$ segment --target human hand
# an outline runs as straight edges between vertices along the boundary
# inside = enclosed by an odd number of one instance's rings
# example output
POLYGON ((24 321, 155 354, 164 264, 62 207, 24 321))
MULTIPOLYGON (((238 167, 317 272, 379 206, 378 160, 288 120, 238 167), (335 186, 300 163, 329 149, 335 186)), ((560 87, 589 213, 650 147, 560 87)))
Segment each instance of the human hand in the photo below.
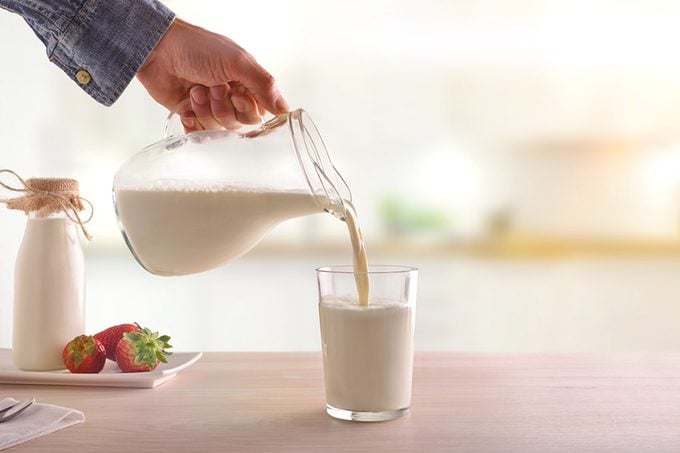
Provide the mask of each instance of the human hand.
POLYGON ((266 110, 276 115, 288 112, 288 105, 279 92, 273 77, 257 63, 251 55, 229 38, 208 31, 176 19, 137 74, 138 79, 156 101, 172 111, 179 111, 183 125, 187 131, 227 128, 233 130, 240 128, 243 124, 258 124, 266 110))

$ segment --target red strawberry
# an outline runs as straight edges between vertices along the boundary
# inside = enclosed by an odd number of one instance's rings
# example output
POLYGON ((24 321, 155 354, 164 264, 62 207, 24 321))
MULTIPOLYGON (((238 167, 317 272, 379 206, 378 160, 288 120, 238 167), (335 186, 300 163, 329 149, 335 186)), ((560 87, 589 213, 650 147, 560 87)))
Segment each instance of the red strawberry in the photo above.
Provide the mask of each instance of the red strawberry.
POLYGON ((127 332, 123 334, 123 338, 117 344, 115 353, 116 361, 123 372, 142 372, 154 370, 159 362, 167 363, 166 355, 171 355, 164 349, 173 347, 168 342, 170 338, 168 335, 159 336, 158 332, 153 332, 147 328, 143 328, 136 332, 127 332))
POLYGON ((116 361, 115 354, 116 347, 125 332, 135 332, 140 330, 139 326, 135 324, 120 324, 106 329, 93 336, 103 344, 106 351, 106 357, 111 360, 116 361))
POLYGON ((106 359, 106 352, 101 342, 92 336, 81 335, 76 337, 65 346, 62 355, 65 366, 73 373, 98 373, 103 369, 106 359))

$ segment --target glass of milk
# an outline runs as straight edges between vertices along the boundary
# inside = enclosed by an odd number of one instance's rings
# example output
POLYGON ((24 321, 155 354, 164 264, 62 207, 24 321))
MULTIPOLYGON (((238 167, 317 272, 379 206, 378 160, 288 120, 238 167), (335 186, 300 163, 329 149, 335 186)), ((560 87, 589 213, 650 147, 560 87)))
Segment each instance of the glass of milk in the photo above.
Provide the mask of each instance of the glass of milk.
POLYGON ((418 269, 411 267, 382 265, 368 267, 370 297, 368 306, 359 304, 353 266, 336 266, 317 269, 319 292, 319 308, 327 410, 328 414, 339 419, 358 421, 388 421, 399 417, 410 411, 411 397, 416 296, 418 269))

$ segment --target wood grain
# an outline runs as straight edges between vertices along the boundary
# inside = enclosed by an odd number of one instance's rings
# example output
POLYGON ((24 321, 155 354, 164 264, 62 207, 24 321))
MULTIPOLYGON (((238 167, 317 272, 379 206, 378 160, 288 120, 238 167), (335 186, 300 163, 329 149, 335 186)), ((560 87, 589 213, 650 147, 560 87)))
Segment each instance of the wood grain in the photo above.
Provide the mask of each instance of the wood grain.
POLYGON ((35 396, 39 401, 75 408, 86 412, 86 423, 16 447, 14 451, 59 452, 85 451, 176 452, 271 451, 444 451, 451 452, 498 451, 584 451, 603 452, 680 451, 680 354, 623 354, 613 355, 575 354, 525 355, 462 353, 417 353, 414 375, 413 413, 392 422, 366 424, 338 421, 325 415, 321 358, 319 353, 208 353, 196 364, 157 389, 132 389, 43 386, 1 385, 0 395, 19 399, 35 396))

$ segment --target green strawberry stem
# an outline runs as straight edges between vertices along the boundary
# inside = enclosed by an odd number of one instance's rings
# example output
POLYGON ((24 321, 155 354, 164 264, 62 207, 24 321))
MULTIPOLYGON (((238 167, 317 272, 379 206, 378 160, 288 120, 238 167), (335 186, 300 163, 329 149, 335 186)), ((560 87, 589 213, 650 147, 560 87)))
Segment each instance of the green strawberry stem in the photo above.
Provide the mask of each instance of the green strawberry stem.
POLYGON ((79 367, 85 358, 94 354, 96 350, 96 342, 92 336, 80 335, 73 340, 68 346, 69 352, 74 364, 75 368, 79 367))
POLYGON ((140 328, 139 332, 127 332, 123 334, 124 338, 129 341, 133 348, 135 356, 135 364, 153 367, 158 359, 161 363, 167 363, 166 355, 173 354, 165 349, 173 347, 169 343, 170 337, 166 335, 160 336, 158 332, 153 332, 147 328, 140 328))

